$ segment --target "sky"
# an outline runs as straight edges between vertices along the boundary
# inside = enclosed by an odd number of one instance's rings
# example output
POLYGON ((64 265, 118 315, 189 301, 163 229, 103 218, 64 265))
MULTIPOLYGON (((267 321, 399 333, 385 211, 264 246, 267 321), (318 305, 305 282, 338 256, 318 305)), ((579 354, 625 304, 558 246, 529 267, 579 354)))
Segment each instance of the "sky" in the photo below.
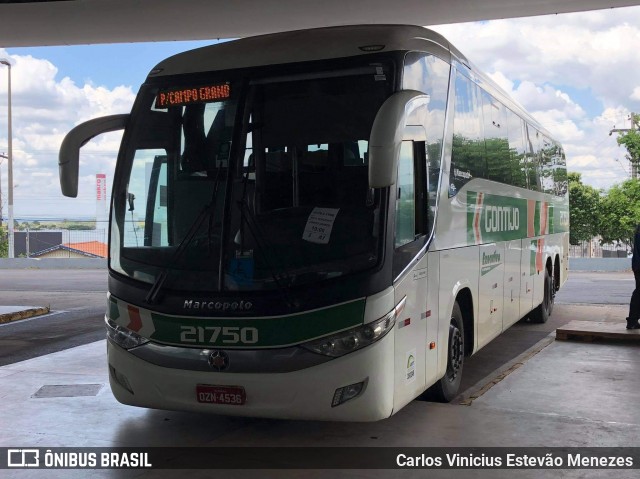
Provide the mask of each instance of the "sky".
MULTIPOLYGON (((530 112, 562 143, 566 153, 569 171, 581 172, 584 183, 604 190, 629 178, 629 165, 625 150, 616 144, 616 134, 609 135, 611 128, 630 128, 629 114, 640 110, 640 6, 589 12, 429 27, 442 34, 476 65, 487 73, 530 112)), ((58 150, 65 133, 78 123, 98 116, 129 112, 139 87, 150 70, 162 59, 176 53, 216 42, 210 41, 0 49, 0 57, 12 61, 12 85, 14 184, 14 216, 21 220, 69 219, 95 216, 95 174, 105 172, 110 189, 121 133, 112 133, 101 136, 86 146, 81 157, 79 195, 76 199, 64 198, 60 192, 57 161, 58 150)), ((7 153, 7 68, 0 65, 0 153, 7 153)), ((7 217, 7 161, 0 159, 3 212, 7 217)))

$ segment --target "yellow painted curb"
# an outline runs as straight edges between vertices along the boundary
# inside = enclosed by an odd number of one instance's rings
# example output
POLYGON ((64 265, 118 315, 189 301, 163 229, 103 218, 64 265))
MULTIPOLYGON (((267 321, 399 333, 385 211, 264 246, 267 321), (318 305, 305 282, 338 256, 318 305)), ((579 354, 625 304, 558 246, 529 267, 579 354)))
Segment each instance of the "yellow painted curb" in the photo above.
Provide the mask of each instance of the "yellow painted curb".
POLYGON ((46 314, 50 312, 50 307, 36 307, 9 313, 0 314, 0 323, 6 323, 16 321, 46 314))

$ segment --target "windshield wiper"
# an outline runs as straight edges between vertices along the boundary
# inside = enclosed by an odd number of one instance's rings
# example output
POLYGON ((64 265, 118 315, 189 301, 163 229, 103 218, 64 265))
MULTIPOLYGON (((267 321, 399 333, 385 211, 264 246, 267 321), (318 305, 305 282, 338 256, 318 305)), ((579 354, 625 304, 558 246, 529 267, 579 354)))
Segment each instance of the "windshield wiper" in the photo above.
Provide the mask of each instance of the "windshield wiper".
POLYGON ((209 218, 208 240, 210 243, 212 226, 215 220, 215 214, 218 190, 219 186, 219 179, 221 168, 218 168, 216 175, 211 201, 203 208, 185 236, 179 244, 166 266, 156 278, 144 300, 149 304, 156 304, 168 276, 169 272, 181 258, 197 232, 206 218, 209 218))

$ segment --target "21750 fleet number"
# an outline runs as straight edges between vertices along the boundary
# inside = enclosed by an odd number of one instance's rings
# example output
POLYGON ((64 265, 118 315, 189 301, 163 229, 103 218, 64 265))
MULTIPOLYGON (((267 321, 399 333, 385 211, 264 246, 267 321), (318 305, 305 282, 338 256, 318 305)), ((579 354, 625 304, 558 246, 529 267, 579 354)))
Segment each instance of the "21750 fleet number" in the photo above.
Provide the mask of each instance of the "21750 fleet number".
POLYGON ((258 332, 257 328, 251 327, 236 327, 232 326, 226 327, 221 327, 181 326, 180 341, 184 343, 208 343, 215 344, 219 342, 223 344, 256 344, 258 341, 258 332))

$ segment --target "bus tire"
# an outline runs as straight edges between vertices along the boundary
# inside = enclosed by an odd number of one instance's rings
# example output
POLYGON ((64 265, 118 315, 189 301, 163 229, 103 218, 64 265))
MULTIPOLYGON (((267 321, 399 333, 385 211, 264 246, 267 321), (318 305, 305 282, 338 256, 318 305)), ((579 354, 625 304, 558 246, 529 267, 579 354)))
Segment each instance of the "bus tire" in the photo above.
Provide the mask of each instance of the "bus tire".
POLYGON ((531 321, 535 323, 546 323, 551 315, 553 309, 555 296, 555 288, 553 278, 546 267, 544 270, 544 294, 542 303, 531 312, 530 317, 531 321))
POLYGON ((440 402, 450 402, 458 393, 461 381, 463 369, 465 351, 463 318, 460 306, 457 301, 454 303, 449 326, 449 332, 447 350, 447 365, 445 374, 433 387, 433 398, 440 402))

